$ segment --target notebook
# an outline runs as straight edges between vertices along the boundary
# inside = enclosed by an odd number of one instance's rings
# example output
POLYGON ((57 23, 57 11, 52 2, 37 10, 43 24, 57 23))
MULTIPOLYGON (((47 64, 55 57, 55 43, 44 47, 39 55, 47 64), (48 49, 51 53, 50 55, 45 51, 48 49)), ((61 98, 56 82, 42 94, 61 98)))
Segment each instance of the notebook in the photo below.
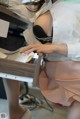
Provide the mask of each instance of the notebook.
POLYGON ((16 56, 15 61, 21 62, 25 63, 30 61, 34 56, 34 52, 32 52, 27 54, 25 53, 18 53, 17 58, 16 56))
MULTIPOLYGON (((36 53, 32 52, 27 54, 25 53, 18 53, 14 60, 15 61, 21 62, 25 63, 30 61, 33 57, 34 59, 34 54, 36 53)), ((0 53, 0 58, 4 59, 8 57, 7 55, 1 52, 0 53)))

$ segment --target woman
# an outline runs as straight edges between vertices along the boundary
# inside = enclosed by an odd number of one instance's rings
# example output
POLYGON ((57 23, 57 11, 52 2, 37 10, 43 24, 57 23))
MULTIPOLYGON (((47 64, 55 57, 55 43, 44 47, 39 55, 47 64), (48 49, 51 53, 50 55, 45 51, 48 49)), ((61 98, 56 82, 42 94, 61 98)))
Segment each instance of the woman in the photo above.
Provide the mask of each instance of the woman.
MULTIPOLYGON (((4 79, 3 82, 4 82, 5 90, 7 95, 9 110, 9 118, 12 119, 31 119, 31 112, 28 110, 23 109, 19 104, 19 96, 20 86, 20 82, 18 81, 11 80, 7 79, 9 80, 4 79)), ((24 11, 23 7, 24 8, 25 8, 27 12, 26 17, 25 15, 25 20, 30 24, 29 27, 30 25, 32 29, 32 26, 36 20, 37 23, 37 20, 36 19, 41 15, 46 12, 45 16, 47 17, 47 14, 49 14, 49 11, 47 11, 51 8, 52 2, 50 1, 46 2, 43 0, 39 1, 39 4, 37 1, 36 4, 37 2, 36 6, 38 6, 37 9, 32 9, 32 7, 31 6, 35 4, 35 2, 29 3, 25 5, 20 5, 20 4, 16 6, 15 6, 16 1, 12 0, 12 3, 14 6, 11 5, 11 4, 9 5, 13 7, 9 7, 15 12, 15 9, 17 10, 17 8, 20 8, 18 11, 16 11, 17 14, 20 15, 22 14, 18 14, 21 12, 18 13, 19 10, 22 11, 24 11), (30 5, 29 7, 27 6, 30 5), (45 11, 44 9, 45 7, 45 11)), ((11 44, 11 38, 10 40, 10 44, 9 44, 9 40, 7 44, 9 45, 8 46, 4 46, 6 45, 4 44, 8 41, 6 39, 4 42, 1 42, 3 47, 2 46, 0 50, 2 51, 2 52, 7 54, 8 55, 8 59, 12 60, 16 60, 15 59, 18 54, 17 52, 16 54, 14 50, 14 54, 11 50, 10 52, 11 45, 9 49, 9 47, 7 47, 11 44), (6 47, 6 49, 5 50, 2 48, 6 47)), ((50 30, 49 33, 47 29, 46 34, 47 32, 49 36, 50 34, 50 30)), ((18 42, 16 41, 16 44, 13 46, 15 47, 18 42)), ((14 42, 12 41, 13 43, 14 45, 15 41, 15 40, 14 38, 14 42)), ((48 21, 49 20, 46 20, 46 25, 48 21)), ((20 47, 19 49, 16 50, 19 51, 20 51, 20 47)), ((28 32, 31 34, 32 34, 32 32, 28 32)), ((20 46, 22 47, 25 45, 20 46)), ((50 24, 49 22, 48 24, 50 24)))
MULTIPOLYGON (((24 53, 28 53, 34 51, 38 52, 39 53, 43 53, 44 57, 44 61, 45 63, 43 69, 44 70, 41 70, 39 78, 39 85, 43 95, 49 100, 55 103, 58 103, 64 106, 65 106, 69 107, 67 119, 80 119, 80 77, 80 3, 77 4, 75 1, 75 3, 65 2, 57 1, 59 2, 54 3, 52 8, 51 8, 50 12, 53 18, 53 39, 52 44, 34 44, 29 46, 25 48, 20 52, 24 53)), ((35 24, 39 24, 41 22, 35 22, 35 24)))

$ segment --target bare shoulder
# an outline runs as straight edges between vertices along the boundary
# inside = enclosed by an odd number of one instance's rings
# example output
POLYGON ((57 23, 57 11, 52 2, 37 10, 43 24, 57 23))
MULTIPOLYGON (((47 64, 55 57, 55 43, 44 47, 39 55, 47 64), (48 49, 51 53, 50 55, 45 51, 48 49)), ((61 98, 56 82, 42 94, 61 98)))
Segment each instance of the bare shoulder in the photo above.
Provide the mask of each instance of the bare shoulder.
POLYGON ((47 11, 47 12, 38 17, 35 21, 34 25, 40 25, 48 35, 50 35, 52 27, 52 23, 53 19, 51 15, 50 11, 47 11))
POLYGON ((52 21, 52 16, 50 12, 51 11, 48 11, 38 17, 35 22, 36 23, 43 21, 45 21, 45 19, 47 23, 48 22, 52 21))

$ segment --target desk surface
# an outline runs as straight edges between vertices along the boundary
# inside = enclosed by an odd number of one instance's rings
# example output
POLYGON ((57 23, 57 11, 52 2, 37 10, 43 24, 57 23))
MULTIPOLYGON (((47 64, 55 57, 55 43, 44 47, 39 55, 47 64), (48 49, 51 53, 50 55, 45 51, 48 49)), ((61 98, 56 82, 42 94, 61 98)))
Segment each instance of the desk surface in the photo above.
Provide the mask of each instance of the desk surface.
POLYGON ((4 59, 0 59, 0 72, 4 73, 2 72, 15 75, 23 76, 27 77, 25 76, 31 77, 35 76, 34 75, 35 64, 29 63, 24 63, 10 60, 4 59))
POLYGON ((27 24, 24 20, 11 11, 7 8, 9 7, 7 7, 0 5, 0 19, 3 19, 10 22, 11 23, 16 24, 20 26, 26 26, 27 24))
POLYGON ((40 66, 40 64, 42 56, 38 56, 40 57, 38 58, 36 64, 34 63, 23 63, 9 60, 5 59, 0 59, 0 75, 1 77, 10 79, 22 81, 29 82, 33 82, 33 85, 36 86, 39 74, 40 66))

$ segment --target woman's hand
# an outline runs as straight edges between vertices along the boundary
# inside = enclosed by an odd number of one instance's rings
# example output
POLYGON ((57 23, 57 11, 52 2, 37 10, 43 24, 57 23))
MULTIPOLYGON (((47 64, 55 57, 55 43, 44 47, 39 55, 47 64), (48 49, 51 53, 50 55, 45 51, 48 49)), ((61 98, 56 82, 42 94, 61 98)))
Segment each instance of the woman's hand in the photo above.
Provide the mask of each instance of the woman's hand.
POLYGON ((34 45, 30 45, 25 48, 20 52, 23 53, 28 53, 36 51, 38 53, 48 54, 55 53, 67 56, 67 51, 68 53, 67 49, 68 51, 67 46, 66 44, 32 44, 34 45))
POLYGON ((35 51, 38 53, 42 53, 47 54, 55 52, 55 48, 56 49, 54 45, 50 44, 32 44, 34 45, 30 45, 25 48, 20 52, 23 53, 29 53, 35 51))

